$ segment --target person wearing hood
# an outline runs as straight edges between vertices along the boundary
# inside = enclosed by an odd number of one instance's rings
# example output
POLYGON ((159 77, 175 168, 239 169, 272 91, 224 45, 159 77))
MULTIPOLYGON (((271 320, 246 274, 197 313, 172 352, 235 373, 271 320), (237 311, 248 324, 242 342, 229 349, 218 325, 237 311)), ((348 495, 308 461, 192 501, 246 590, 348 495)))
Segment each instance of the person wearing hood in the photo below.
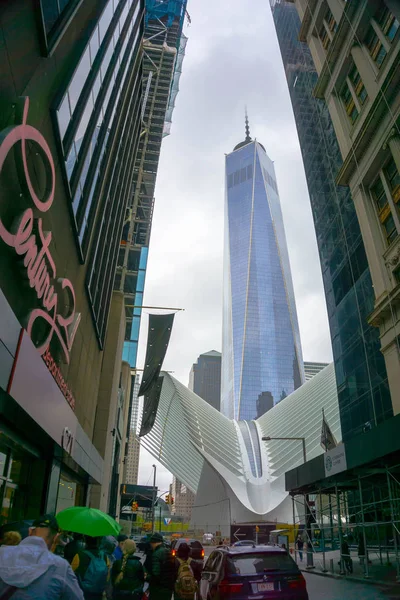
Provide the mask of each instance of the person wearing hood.
POLYGON ((171 600, 177 575, 175 561, 169 549, 164 545, 162 536, 158 533, 153 533, 149 539, 149 543, 151 547, 151 558, 149 562, 145 567, 147 571, 147 575, 146 579, 149 584, 149 600, 171 600))
POLYGON ((58 533, 58 527, 57 520, 52 515, 45 515, 34 521, 29 530, 29 536, 20 542, 19 546, 0 546, 0 597, 15 600, 25 600, 42 598, 48 600, 83 600, 83 594, 80 588, 76 577, 67 561, 60 557, 53 554, 50 550, 58 533))

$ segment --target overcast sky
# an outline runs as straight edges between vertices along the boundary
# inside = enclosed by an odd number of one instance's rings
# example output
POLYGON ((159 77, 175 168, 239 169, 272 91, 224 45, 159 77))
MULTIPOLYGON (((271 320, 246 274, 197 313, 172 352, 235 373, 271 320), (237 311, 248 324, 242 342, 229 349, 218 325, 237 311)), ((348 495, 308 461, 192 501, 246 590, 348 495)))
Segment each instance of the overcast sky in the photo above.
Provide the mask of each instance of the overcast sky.
MULTIPOLYGON (((268 0, 188 0, 188 10, 193 23, 183 31, 189 38, 170 136, 163 140, 158 176, 144 303, 148 305, 185 308, 185 312, 177 313, 164 368, 175 372, 174 376, 187 385, 191 366, 200 354, 213 349, 221 351, 222 319, 222 275, 224 176, 224 154, 230 152, 236 144, 244 139, 244 105, 248 108, 251 132, 265 147, 270 158, 274 161, 283 212, 298 313, 304 360, 332 361, 331 347, 324 295, 312 216, 297 134, 280 53, 268 0)), ((153 458, 142 448, 139 477, 139 484, 150 483, 153 458)), ((145 314, 142 324, 138 368, 143 364, 147 332, 147 318, 145 314)), ((166 490, 172 477, 161 465, 158 470, 157 484, 162 491, 166 490)))

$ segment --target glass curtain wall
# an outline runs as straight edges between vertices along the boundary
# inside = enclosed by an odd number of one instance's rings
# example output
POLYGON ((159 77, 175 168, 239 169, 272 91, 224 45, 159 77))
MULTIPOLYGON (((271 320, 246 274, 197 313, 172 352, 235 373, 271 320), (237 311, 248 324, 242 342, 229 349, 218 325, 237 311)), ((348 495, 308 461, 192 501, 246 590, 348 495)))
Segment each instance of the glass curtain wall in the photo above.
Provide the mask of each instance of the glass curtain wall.
POLYGON ((250 420, 259 417, 257 407, 259 396, 264 393, 271 393, 275 404, 299 387, 305 381, 296 309, 284 228, 273 165, 260 143, 250 142, 235 150, 226 157, 226 215, 224 285, 224 304, 221 411, 230 418, 250 420))
POLYGON ((354 206, 349 189, 336 186, 335 179, 342 162, 334 130, 326 104, 312 95, 317 79, 317 74, 307 45, 298 40, 301 23, 294 4, 281 0, 273 3, 272 9, 299 137, 315 226, 319 251, 329 319, 337 383, 343 440, 345 440, 391 416, 392 409, 383 355, 380 350, 379 330, 368 325, 367 318, 374 308, 374 295, 364 247, 354 206))

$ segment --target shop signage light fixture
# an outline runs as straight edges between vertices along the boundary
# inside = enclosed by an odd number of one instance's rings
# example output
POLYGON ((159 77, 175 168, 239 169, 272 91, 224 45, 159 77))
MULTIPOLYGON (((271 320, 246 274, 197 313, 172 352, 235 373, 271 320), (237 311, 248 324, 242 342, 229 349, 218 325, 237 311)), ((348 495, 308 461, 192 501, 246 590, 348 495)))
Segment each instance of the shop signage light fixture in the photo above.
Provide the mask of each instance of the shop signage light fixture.
MULTIPOLYGON (((33 209, 29 207, 16 220, 10 229, 6 228, 0 217, 0 237, 10 247, 14 249, 16 254, 23 259, 23 263, 30 286, 35 292, 41 307, 33 309, 28 315, 26 329, 42 357, 48 348, 54 336, 58 339, 65 362, 69 364, 70 354, 81 315, 75 312, 75 293, 71 282, 64 278, 57 278, 56 266, 50 251, 52 233, 43 231, 43 221, 40 217, 35 220, 33 209), (47 322, 49 327, 45 339, 35 342, 33 331, 36 322, 47 322)), ((22 123, 5 129, 0 134, 0 175, 9 152, 16 149, 15 156, 20 177, 20 184, 25 196, 29 197, 36 209, 41 213, 47 212, 53 204, 55 192, 55 167, 49 146, 40 131, 27 124, 29 105, 29 97, 23 97, 22 123), (46 174, 46 188, 43 201, 38 196, 34 188, 29 171, 27 157, 27 141, 35 144, 36 149, 42 160, 46 174)))

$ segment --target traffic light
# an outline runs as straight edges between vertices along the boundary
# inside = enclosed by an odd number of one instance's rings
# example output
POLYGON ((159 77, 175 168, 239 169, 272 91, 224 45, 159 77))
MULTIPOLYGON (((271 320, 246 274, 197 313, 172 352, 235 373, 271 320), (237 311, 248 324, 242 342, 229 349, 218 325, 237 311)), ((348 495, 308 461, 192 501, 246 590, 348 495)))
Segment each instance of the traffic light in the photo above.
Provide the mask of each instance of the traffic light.
POLYGON ((169 501, 169 502, 171 506, 174 504, 174 499, 171 495, 169 501))
POLYGON ((138 504, 137 502, 133 502, 131 506, 131 511, 133 512, 137 512, 138 510, 138 504))
POLYGON ((167 504, 171 503, 170 502, 170 496, 168 493, 165 498, 166 505, 167 504))

